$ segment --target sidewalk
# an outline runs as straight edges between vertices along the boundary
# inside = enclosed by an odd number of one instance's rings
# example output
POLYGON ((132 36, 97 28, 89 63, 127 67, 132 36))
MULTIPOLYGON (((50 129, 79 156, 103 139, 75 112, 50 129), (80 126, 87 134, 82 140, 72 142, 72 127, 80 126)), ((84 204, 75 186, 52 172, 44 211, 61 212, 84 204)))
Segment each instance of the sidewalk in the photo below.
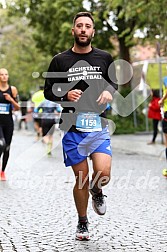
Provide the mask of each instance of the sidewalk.
POLYGON ((152 145, 148 145, 147 143, 151 141, 152 136, 151 132, 150 134, 139 133, 141 134, 133 134, 115 135, 111 136, 111 138, 112 148, 117 150, 117 149, 121 150, 125 152, 131 153, 146 154, 155 156, 163 158, 162 157, 166 158, 165 157, 165 145, 161 143, 161 134, 159 133, 158 137, 157 135, 156 143, 152 145))
MULTIPOLYGON (((161 137, 161 133, 158 134, 156 141, 156 143, 152 145, 148 145, 147 143, 151 141, 152 137, 152 133, 145 133, 139 132, 141 133, 132 134, 128 134, 114 135, 114 133, 111 137, 111 140, 112 148, 116 150, 124 151, 125 152, 134 154, 135 153, 142 154, 146 154, 158 157, 165 158, 165 145, 161 143, 162 141, 161 137)), ((34 139, 35 137, 35 132, 32 130, 27 130, 29 131, 24 131, 24 134, 27 135, 34 135, 34 139)), ((15 133, 16 134, 20 133, 16 130, 15 133)))
MULTIPOLYGON (((142 132, 138 132, 140 133, 132 134, 128 134, 114 135, 116 134, 111 135, 111 140, 112 148, 118 150, 119 150, 130 153, 146 154, 162 158, 165 158, 165 145, 161 143, 162 141, 162 137, 160 132, 159 132, 156 140, 156 144, 150 145, 146 144, 151 141, 152 137, 152 132, 148 133, 142 132)), ((24 131, 25 136, 26 135, 35 135, 33 123, 34 122, 30 119, 28 122, 28 131, 24 131)), ((15 124, 15 134, 19 133, 18 128, 17 121, 15 124)))

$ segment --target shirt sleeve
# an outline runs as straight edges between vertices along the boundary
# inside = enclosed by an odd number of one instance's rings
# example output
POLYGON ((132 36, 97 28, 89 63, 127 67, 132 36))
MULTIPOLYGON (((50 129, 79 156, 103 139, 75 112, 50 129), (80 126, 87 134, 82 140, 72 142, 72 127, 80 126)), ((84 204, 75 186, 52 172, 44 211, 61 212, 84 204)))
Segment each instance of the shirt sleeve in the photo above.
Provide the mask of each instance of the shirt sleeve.
POLYGON ((112 56, 109 53, 108 58, 107 65, 107 69, 106 76, 104 76, 104 77, 106 81, 106 86, 105 90, 110 92, 113 95, 118 88, 116 73, 115 64, 114 64, 112 56))
POLYGON ((49 66, 45 81, 44 92, 44 94, 45 98, 51 101, 67 101, 67 93, 61 95, 61 93, 60 91, 58 96, 57 92, 57 88, 56 84, 60 83, 60 84, 62 83, 62 79, 58 77, 58 72, 61 72, 58 64, 58 60, 56 56, 52 59, 52 60, 49 66))

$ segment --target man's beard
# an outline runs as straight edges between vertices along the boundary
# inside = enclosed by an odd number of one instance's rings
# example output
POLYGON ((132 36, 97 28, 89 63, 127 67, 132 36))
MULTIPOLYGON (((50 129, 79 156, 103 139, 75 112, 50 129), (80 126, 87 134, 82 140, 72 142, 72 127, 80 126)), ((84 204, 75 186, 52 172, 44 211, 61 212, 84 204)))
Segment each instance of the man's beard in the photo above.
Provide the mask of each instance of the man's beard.
POLYGON ((79 37, 75 34, 74 33, 74 37, 76 44, 82 47, 86 47, 87 46, 91 43, 92 37, 91 35, 91 37, 87 37, 87 40, 85 41, 86 42, 80 41, 79 37))

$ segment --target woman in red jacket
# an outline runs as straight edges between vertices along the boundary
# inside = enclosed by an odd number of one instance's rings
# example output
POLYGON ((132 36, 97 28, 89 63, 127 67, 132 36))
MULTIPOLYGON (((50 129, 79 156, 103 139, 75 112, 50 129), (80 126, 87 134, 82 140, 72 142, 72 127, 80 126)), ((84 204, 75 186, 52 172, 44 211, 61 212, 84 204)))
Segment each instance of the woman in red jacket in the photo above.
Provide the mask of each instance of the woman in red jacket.
POLYGON ((159 90, 155 89, 156 90, 152 90, 152 98, 148 106, 148 118, 151 118, 153 123, 153 136, 152 141, 147 144, 154 144, 158 133, 158 124, 161 119, 160 106, 158 102, 160 99, 160 97, 159 90))

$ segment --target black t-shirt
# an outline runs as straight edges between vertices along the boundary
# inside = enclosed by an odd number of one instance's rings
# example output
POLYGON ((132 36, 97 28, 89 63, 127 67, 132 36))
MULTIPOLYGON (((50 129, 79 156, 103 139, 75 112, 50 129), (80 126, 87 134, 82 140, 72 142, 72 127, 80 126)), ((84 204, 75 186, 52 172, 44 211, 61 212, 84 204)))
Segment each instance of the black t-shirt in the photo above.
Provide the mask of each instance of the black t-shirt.
MULTIPOLYGON (((44 94, 46 99, 53 101, 59 101, 63 107, 62 118, 62 123, 59 127, 64 130, 76 131, 75 127, 76 113, 79 112, 95 112, 101 115, 106 108, 106 104, 99 106, 96 101, 100 95, 104 90, 108 90, 110 93, 114 93, 117 88, 116 79, 115 69, 114 65, 113 60, 110 54, 102 50, 93 47, 91 52, 84 54, 75 53, 70 49, 57 55, 53 57, 48 70, 45 83, 44 94), (67 92, 74 89, 81 89, 83 92, 81 97, 78 102, 72 102, 67 100, 67 92)), ((104 121, 102 124, 104 126, 107 124, 104 121)))

